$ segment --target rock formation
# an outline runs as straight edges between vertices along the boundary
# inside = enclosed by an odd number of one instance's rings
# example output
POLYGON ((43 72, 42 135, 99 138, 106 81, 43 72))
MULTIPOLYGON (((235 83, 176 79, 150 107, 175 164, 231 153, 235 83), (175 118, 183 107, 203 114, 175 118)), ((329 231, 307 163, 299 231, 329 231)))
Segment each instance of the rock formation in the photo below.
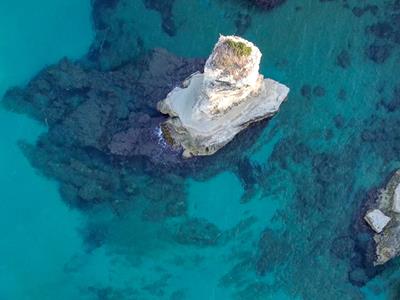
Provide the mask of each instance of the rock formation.
POLYGON ((391 219, 390 217, 386 216, 383 212, 378 209, 372 209, 374 210, 368 212, 365 217, 365 221, 369 224, 374 231, 378 233, 382 232, 382 231, 390 221, 391 219))
POLYGON ((365 218, 368 223, 376 233, 374 236, 374 240, 376 244, 376 259, 374 263, 376 265, 380 265, 385 263, 396 256, 400 255, 400 213, 398 212, 399 204, 400 178, 400 170, 398 170, 389 181, 385 188, 380 190, 376 202, 376 208, 373 210, 368 212, 365 218))
POLYGON ((218 41, 204 68, 204 73, 195 73, 183 82, 183 87, 177 87, 168 94, 165 100, 158 102, 159 111, 171 117, 161 126, 165 139, 176 148, 183 148, 183 157, 189 157, 199 155, 211 155, 217 151, 233 139, 236 134, 252 123, 271 116, 277 112, 281 103, 286 99, 289 88, 271 79, 264 79, 263 75, 258 73, 261 53, 255 45, 237 36, 220 36, 218 41))

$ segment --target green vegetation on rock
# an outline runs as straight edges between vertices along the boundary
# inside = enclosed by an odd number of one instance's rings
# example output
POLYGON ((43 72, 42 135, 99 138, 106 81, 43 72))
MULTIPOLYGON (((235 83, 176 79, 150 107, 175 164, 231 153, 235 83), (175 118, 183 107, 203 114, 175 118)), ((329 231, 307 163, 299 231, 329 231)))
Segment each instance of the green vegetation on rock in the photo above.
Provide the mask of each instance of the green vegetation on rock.
POLYGON ((237 42, 233 40, 229 39, 225 41, 225 44, 234 51, 236 55, 241 56, 248 56, 251 54, 252 50, 253 49, 245 44, 246 43, 241 42, 237 42))

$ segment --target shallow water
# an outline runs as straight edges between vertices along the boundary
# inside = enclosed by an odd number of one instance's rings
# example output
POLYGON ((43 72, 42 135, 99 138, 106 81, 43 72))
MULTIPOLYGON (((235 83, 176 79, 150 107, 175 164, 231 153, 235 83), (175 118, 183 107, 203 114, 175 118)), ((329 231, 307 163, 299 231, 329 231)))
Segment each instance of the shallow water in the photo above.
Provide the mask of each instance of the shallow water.
MULTIPOLYGON (((0 185, 1 189, 0 204, 0 232, 0 299, 68 299, 80 297, 76 286, 77 282, 69 281, 64 271, 65 265, 75 255, 81 252, 82 242, 78 230, 84 220, 79 212, 68 209, 61 200, 55 182, 41 177, 25 158, 17 144, 19 140, 35 141, 37 136, 46 129, 36 122, 24 116, 11 113, 0 108, 0 185)), ((66 55, 77 58, 86 52, 93 36, 90 19, 90 5, 81 1, 44 1, 39 5, 30 1, 6 1, 0 1, 0 92, 1 96, 11 85, 24 84, 45 65, 52 63, 66 55)))
MULTIPOLYGON (((395 100, 391 110, 386 107, 395 98, 394 89, 398 84, 399 44, 369 35, 365 27, 399 13, 379 1, 367 1, 379 8, 376 15, 368 11, 358 18, 351 9, 366 4, 355 1, 332 1, 290 1, 268 13, 244 7, 237 1, 175 0, 171 10, 177 33, 172 37, 163 31, 159 12, 147 8, 142 1, 121 1, 112 17, 122 24, 126 34, 139 36, 144 49, 162 47, 179 56, 206 57, 219 34, 233 34, 238 30, 234 25, 239 13, 249 14, 252 23, 242 35, 255 43, 264 53, 260 72, 291 87, 290 97, 253 145, 241 155, 247 157, 252 175, 244 175, 228 168, 205 180, 189 177, 173 193, 187 201, 187 210, 184 215, 176 218, 148 219, 142 217, 142 211, 152 197, 151 190, 163 185, 162 178, 136 180, 150 193, 127 204, 121 216, 104 203, 83 211, 69 207, 60 199, 56 181, 44 177, 29 165, 17 144, 20 139, 33 143, 46 127, 24 116, 0 110, 0 182, 1 187, 0 216, 0 299, 326 299, 395 299, 399 283, 398 260, 388 265, 382 273, 358 286, 349 280, 354 253, 346 248, 335 250, 340 238, 348 236, 354 215, 367 190, 380 185, 389 172, 399 167, 397 123, 400 110, 395 100), (174 234, 181 222, 201 217, 220 229, 218 242, 210 245, 177 243, 174 234), (384 63, 376 63, 367 58, 364 50, 376 40, 391 46, 391 54, 384 63), (347 59, 338 65, 337 58, 345 49, 347 59), (254 187, 246 192, 246 179, 255 181, 254 187), (266 266, 259 266, 261 254, 268 262, 266 266), (265 245, 259 240, 266 231, 265 245)), ((23 85, 41 69, 65 56, 75 59, 84 56, 93 38, 90 1, 47 1, 38 7, 28 1, 3 0, 0 5, 0 95, 13 85, 23 85)), ((133 56, 135 49, 128 43, 117 46, 121 58, 133 56)))

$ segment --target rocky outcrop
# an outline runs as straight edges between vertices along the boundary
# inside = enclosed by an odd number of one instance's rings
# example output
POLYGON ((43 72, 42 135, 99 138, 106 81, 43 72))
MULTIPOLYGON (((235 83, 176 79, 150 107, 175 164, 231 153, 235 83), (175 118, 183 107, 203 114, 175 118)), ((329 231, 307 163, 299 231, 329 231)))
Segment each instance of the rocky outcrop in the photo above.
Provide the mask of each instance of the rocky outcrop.
POLYGON ((368 212, 364 218, 365 218, 365 220, 375 232, 380 233, 386 226, 389 222, 390 222, 391 218, 387 216, 381 211, 378 209, 372 209, 374 210, 368 212))
POLYGON ((379 265, 383 264, 395 257, 400 255, 400 214, 398 211, 399 206, 400 176, 400 170, 398 170, 389 181, 385 188, 380 190, 377 197, 374 209, 368 212, 365 219, 371 227, 376 233, 374 236, 374 240, 376 245, 376 258, 374 264, 379 265))
POLYGON ((203 73, 195 73, 185 80, 182 87, 177 87, 170 92, 165 100, 159 102, 157 107, 161 112, 171 117, 163 124, 162 129, 165 138, 174 148, 183 148, 183 156, 188 157, 200 155, 211 155, 231 141, 235 135, 253 123, 262 119, 270 117, 276 113, 288 94, 289 88, 271 79, 264 79, 263 75, 258 73, 261 54, 259 50, 254 44, 236 36, 220 36, 219 40, 207 61, 203 73))

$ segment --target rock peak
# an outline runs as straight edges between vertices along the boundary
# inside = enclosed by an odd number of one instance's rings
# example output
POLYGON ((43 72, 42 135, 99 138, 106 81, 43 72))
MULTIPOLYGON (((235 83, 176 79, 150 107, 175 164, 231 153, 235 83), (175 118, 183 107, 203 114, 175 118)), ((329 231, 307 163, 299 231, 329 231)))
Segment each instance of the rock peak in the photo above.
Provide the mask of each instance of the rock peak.
POLYGON ((247 85, 254 85, 258 77, 259 67, 262 54, 258 48, 252 43, 242 38, 235 36, 223 36, 221 35, 211 54, 206 62, 204 71, 205 75, 205 82, 210 82, 219 81, 231 84, 236 86, 247 85))

